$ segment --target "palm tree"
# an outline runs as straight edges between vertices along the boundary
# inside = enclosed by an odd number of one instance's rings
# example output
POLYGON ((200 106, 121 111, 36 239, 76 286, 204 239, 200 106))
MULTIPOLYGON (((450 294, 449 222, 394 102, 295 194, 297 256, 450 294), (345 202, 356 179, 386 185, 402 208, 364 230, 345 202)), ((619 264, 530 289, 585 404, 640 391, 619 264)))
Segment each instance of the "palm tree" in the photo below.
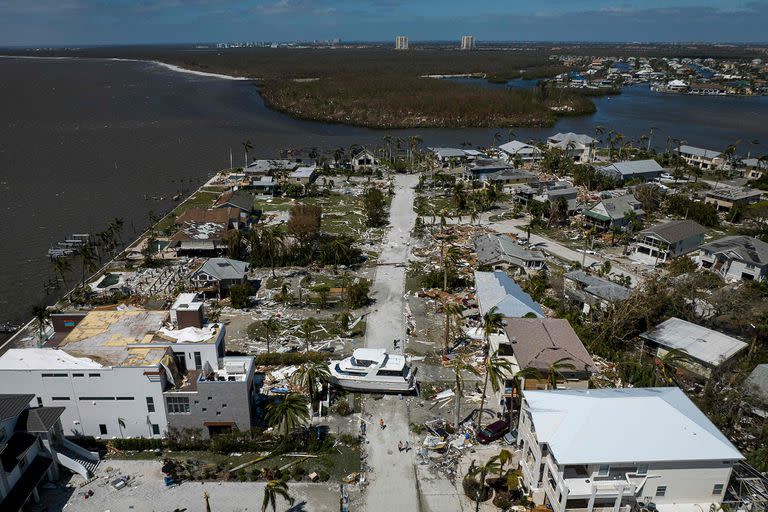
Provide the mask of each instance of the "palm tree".
POLYGON ((490 458, 484 465, 478 466, 474 466, 474 460, 471 464, 466 477, 472 478, 479 477, 479 484, 477 494, 475 498, 476 505, 475 506, 475 512, 478 512, 486 486, 485 480, 487 475, 499 471, 499 462, 498 464, 499 455, 490 458))
POLYGON ((46 304, 42 303, 34 306, 32 311, 34 318, 38 321, 39 337, 39 346, 42 346, 44 339, 44 335, 45 327, 47 323, 50 318, 50 312, 46 304))
MULTIPOLYGON (((481 427, 481 423, 488 383, 490 376, 489 366, 492 367, 495 373, 496 367, 495 362, 491 366, 489 357, 490 347, 490 335, 494 333, 501 327, 503 320, 503 316, 495 306, 486 312, 482 319, 482 328, 485 340, 485 345, 484 350, 485 358, 484 365, 486 369, 483 392, 481 399, 480 409, 477 423, 478 431, 481 427)), ((498 387, 498 382, 494 385, 498 387)))
POLYGON ((305 398, 299 394, 295 393, 288 393, 283 399, 269 404, 266 408, 266 420, 269 425, 278 429, 285 437, 293 429, 306 423, 309 415, 307 408, 307 403, 305 398))
POLYGON ((654 128, 653 126, 649 128, 649 133, 647 137, 647 153, 650 154, 652 139, 654 133, 655 127, 654 128))
POLYGON ((479 377, 479 373, 475 367, 462 361, 460 358, 456 358, 449 364, 454 373, 455 382, 455 386, 454 390, 455 394, 454 427, 457 431, 461 420, 460 415, 461 400, 464 396, 463 392, 465 387, 464 377, 462 372, 467 372, 479 377))
POLYGON ((444 355, 447 356, 450 348, 449 343, 450 333, 452 320, 461 318, 463 309, 460 304, 453 302, 445 302, 443 306, 445 317, 444 346, 444 355))
POLYGON ((510 429, 514 428, 514 420, 515 412, 519 411, 519 407, 522 398, 523 384, 524 379, 539 377, 538 369, 528 367, 520 370, 507 376, 507 380, 511 383, 513 390, 512 396, 510 400, 510 406, 508 411, 509 417, 510 429))
POLYGON ((81 284, 84 288, 85 282, 86 274, 95 271, 97 267, 97 259, 91 245, 85 244, 80 247, 78 254, 81 262, 82 278, 81 284))
POLYGON ((309 397, 310 411, 310 423, 313 415, 312 409, 314 402, 314 395, 318 383, 323 386, 331 381, 331 375, 328 366, 323 362, 308 362, 302 364, 291 377, 292 382, 301 389, 307 391, 309 397))
POLYGON ((309 352, 309 342, 313 335, 313 331, 317 328, 319 324, 316 318, 312 317, 307 317, 301 324, 301 330, 304 336, 306 345, 306 352, 309 352))
POLYGON ((660 357, 656 358, 654 362, 655 366, 655 385, 663 384, 663 386, 678 385, 676 371, 679 366, 687 360, 685 351, 677 349, 672 349, 660 357))
POLYGON ((460 257, 460 253, 458 248, 454 246, 450 246, 444 254, 442 264, 443 262, 443 291, 447 291, 448 279, 448 271, 449 265, 453 265, 460 257))
POLYGON ((248 167, 248 157, 250 150, 252 150, 254 146, 253 146, 252 142, 248 139, 247 139, 240 144, 244 147, 245 160, 244 169, 248 167))
POLYGON ((278 334, 282 330, 282 325, 279 319, 272 315, 267 319, 261 322, 266 332, 267 353, 270 353, 270 338, 278 334))
POLYGON ((61 279, 63 285, 66 286, 66 277, 67 273, 71 270, 71 264, 69 260, 60 256, 59 258, 54 259, 53 263, 53 267, 55 272, 61 279))
POLYGON ((746 159, 751 159, 752 147, 760 144, 760 143, 757 139, 749 141, 749 147, 746 159))
POLYGON ((125 419, 121 417, 118 417, 117 420, 120 432, 120 435, 122 439, 124 437, 123 433, 123 429, 126 428, 125 419))
POLYGON ((271 480, 266 485, 264 489, 264 494, 262 504, 261 512, 266 512, 269 506, 271 506, 273 512, 276 512, 276 506, 277 496, 281 497, 285 500, 292 506, 295 500, 288 493, 288 488, 287 483, 281 480, 271 480))
POLYGON ((548 382, 552 389, 557 389, 557 385, 558 375, 561 375, 562 370, 574 370, 575 366, 570 358, 566 357, 553 362, 548 369, 548 382))
POLYGON ((498 393, 505 378, 505 375, 510 375, 513 371, 513 367, 511 363, 502 357, 499 357, 497 351, 489 356, 486 356, 484 364, 485 370, 485 375, 483 393, 481 400, 478 422, 478 430, 482 429, 482 415, 484 411, 485 399, 489 381, 494 393, 498 393))
POLYGON ((261 242, 268 255, 272 272, 272 276, 276 278, 275 269, 275 262, 278 257, 281 256, 285 248, 285 235, 280 226, 275 226, 271 228, 263 227, 261 231, 261 242))

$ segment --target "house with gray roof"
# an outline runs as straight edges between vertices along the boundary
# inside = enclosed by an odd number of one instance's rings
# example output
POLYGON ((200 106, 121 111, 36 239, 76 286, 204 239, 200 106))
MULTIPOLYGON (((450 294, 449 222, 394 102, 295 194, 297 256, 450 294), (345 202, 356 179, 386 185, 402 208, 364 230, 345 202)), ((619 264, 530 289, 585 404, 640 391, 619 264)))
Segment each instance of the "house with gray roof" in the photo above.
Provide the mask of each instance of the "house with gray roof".
POLYGON ((484 173, 479 176, 480 182, 488 186, 489 184, 500 185, 506 189, 514 185, 519 185, 530 184, 538 182, 538 177, 534 174, 520 169, 506 168, 490 173, 484 173))
POLYGON ((693 220, 677 220, 655 225, 638 233, 634 246, 634 252, 645 255, 653 260, 654 264, 668 261, 696 250, 703 243, 706 229, 693 220))
POLYGON ((485 234, 475 238, 474 245, 478 260, 478 265, 495 267, 502 266, 514 266, 527 271, 532 270, 539 270, 545 267, 546 260, 545 256, 541 251, 528 249, 518 244, 507 235, 485 234))
POLYGON ((442 167, 457 166, 466 162, 474 160, 477 157, 474 154, 459 148, 437 147, 430 147, 426 149, 432 153, 437 163, 442 167))
POLYGON ((706 170, 711 169, 718 169, 725 165, 726 161, 722 153, 718 151, 686 145, 680 145, 678 152, 679 156, 690 166, 706 170))
POLYGON ((537 303, 514 282, 505 272, 497 270, 492 272, 475 271, 475 285, 476 297, 481 317, 495 307, 497 312, 506 317, 523 317, 527 315, 532 315, 539 318, 544 316, 541 306, 537 303))
POLYGON ((759 202, 762 198, 763 193, 762 190, 745 187, 734 187, 721 185, 719 188, 705 192, 705 203, 714 205, 719 212, 727 212, 736 207, 747 206, 759 202))
POLYGON ((631 194, 621 196, 611 197, 603 199, 589 209, 583 212, 586 220, 598 228, 607 229, 614 229, 625 228, 630 222, 633 213, 636 219, 642 221, 645 215, 642 204, 631 194))
POLYGON ((190 278, 192 283, 196 290, 215 293, 217 297, 225 296, 231 286, 246 283, 249 266, 247 262, 226 258, 210 258, 205 261, 202 266, 195 271, 190 278))
POLYGON ((292 160, 284 159, 260 159, 252 161, 244 170, 246 175, 254 177, 272 175, 278 173, 284 173, 294 171, 300 164, 292 160))
POLYGON ((518 160, 524 163, 540 161, 543 157, 542 151, 536 146, 519 141, 514 140, 498 146, 498 148, 505 156, 510 163, 518 160))
POLYGON ((596 171, 621 183, 629 181, 651 181, 661 176, 663 169, 659 163, 653 159, 646 159, 644 160, 622 161, 596 167, 596 171))
POLYGON ((57 406, 41 407, 42 400, 33 394, 0 394, 0 511, 15 512, 27 509, 27 504, 40 503, 38 488, 50 482, 57 482, 60 477, 60 465, 88 479, 93 475, 92 471, 99 463, 98 454, 87 451, 64 438, 64 432, 60 418, 66 407, 57 406), (33 407, 29 404, 36 400, 38 407, 33 407))
POLYGON ((297 168, 287 175, 286 182, 304 185, 308 185, 314 182, 317 177, 317 170, 316 166, 303 166, 297 168))
POLYGON ((678 318, 672 317, 640 335, 644 342, 644 349, 651 352, 658 357, 662 357, 671 350, 676 350, 683 354, 685 361, 680 364, 682 368, 694 374, 707 378, 749 346, 744 342, 722 333, 678 318))
POLYGON ((597 142, 596 139, 584 134, 578 134, 571 132, 566 133, 558 133, 547 138, 547 147, 559 149, 566 157, 571 158, 576 162, 585 163, 591 161, 594 146, 597 142))
POLYGON ((742 235, 738 236, 728 236, 700 246, 698 261, 700 267, 715 272, 728 281, 750 280, 761 281, 768 279, 768 243, 753 237, 742 235))
POLYGON ((611 304, 626 300, 630 295, 630 289, 613 282, 605 278, 590 274, 582 270, 575 270, 564 274, 564 291, 566 298, 573 302, 579 304, 585 314, 589 313, 592 309, 605 310, 609 308, 611 304))

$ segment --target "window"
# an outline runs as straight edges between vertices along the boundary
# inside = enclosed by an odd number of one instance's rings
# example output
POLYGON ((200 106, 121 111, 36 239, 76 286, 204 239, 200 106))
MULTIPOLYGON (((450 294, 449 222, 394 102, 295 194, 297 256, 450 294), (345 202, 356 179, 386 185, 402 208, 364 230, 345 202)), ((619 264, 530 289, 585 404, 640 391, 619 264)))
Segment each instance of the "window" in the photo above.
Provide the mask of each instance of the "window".
POLYGON ((132 397, 116 397, 116 400, 121 401, 132 401, 135 399, 132 397))
POLYGON ((173 414, 187 414, 190 412, 189 399, 188 397, 181 397, 169 396, 166 400, 167 405, 168 413, 173 414))
POLYGON ((69 375, 65 373, 43 373, 40 375, 44 378, 53 377, 66 377, 69 375))
POLYGON ((656 497, 662 497, 666 495, 667 487, 668 486, 657 486, 655 494, 656 497))
POLYGON ((718 495, 722 494, 724 486, 724 484, 715 484, 713 488, 713 490, 712 494, 714 495, 718 495))
POLYGON ((78 399, 81 401, 110 401, 115 400, 115 397, 107 397, 89 396, 85 396, 78 399))
POLYGON ((36 396, 38 407, 42 407, 43 406, 43 402, 41 397, 38 396, 37 398, 36 396))
POLYGON ((72 376, 75 377, 84 377, 84 374, 82 373, 73 373, 72 376))
POLYGON ((106 435, 108 432, 107 430, 107 426, 104 424, 99 424, 99 428, 101 436, 102 435, 106 435))
POLYGON ((100 373, 89 373, 88 376, 94 378, 94 377, 97 378, 101 376, 100 373))
POLYGON ((155 408, 154 404, 153 397, 146 397, 146 399, 147 409, 149 413, 155 412, 155 408))
POLYGON ((637 467, 636 474, 639 475, 647 475, 648 471, 648 465, 641 465, 637 467))
POLYGON ((222 403, 222 408, 226 408, 227 406, 227 405, 225 402, 223 405, 222 403))
POLYGON ((201 352, 194 352, 194 356, 195 368, 197 370, 202 370, 201 352))
POLYGON ((160 429, 158 424, 151 424, 152 434, 155 435, 160 435, 160 429))
POLYGON ((54 401, 67 401, 71 399, 68 397, 52 397, 51 400, 54 401))
POLYGON ((597 476, 600 477, 607 477, 609 474, 610 470, 610 466, 608 465, 600 465, 598 469, 597 476))

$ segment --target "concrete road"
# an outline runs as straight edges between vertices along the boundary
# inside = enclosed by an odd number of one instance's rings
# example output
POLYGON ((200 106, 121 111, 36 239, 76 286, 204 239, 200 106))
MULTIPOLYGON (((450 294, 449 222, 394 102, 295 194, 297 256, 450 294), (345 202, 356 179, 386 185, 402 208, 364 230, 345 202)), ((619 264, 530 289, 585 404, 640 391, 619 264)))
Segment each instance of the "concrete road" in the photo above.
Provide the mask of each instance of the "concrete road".
MULTIPOLYGON (((369 396, 364 401, 365 419, 371 422, 367 430, 367 464, 373 468, 373 472, 368 474, 370 484, 366 492, 366 512, 415 512, 419 510, 419 501, 415 467, 415 449, 408 452, 398 452, 398 442, 409 440, 409 419, 407 401, 396 396, 386 396, 378 401, 369 396), (379 428, 379 419, 385 420, 386 428, 379 428)), ((405 325, 405 268, 394 265, 408 262, 410 232, 416 220, 413 204, 418 177, 414 175, 398 175, 395 180, 395 191, 390 210, 390 228, 382 244, 379 261, 385 264, 377 267, 371 293, 376 301, 373 311, 368 315, 365 341, 368 348, 384 348, 393 351, 393 339, 406 340, 405 325)))

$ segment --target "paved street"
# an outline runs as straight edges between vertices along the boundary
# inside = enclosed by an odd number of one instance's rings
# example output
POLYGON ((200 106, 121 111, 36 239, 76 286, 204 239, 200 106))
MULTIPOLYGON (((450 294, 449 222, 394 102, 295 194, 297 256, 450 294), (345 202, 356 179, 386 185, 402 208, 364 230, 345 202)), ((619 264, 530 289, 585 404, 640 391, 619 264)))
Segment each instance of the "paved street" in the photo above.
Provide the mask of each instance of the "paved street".
MULTIPOLYGON (((409 437, 409 421, 406 399, 390 395, 376 401, 368 395, 364 404, 365 416, 372 422, 368 426, 368 463, 374 470, 370 475, 370 484, 366 492, 366 512, 414 512, 420 509, 414 462, 416 450, 400 453, 397 448, 398 441, 406 441, 409 437), (379 419, 384 419, 387 426, 382 430, 378 425, 379 419)), ((379 261, 387 265, 378 265, 371 293, 377 302, 367 318, 366 346, 370 348, 385 348, 392 351, 392 339, 406 339, 404 314, 405 268, 394 266, 398 263, 406 263, 409 251, 408 241, 416 216, 413 210, 414 190, 418 177, 413 175, 398 175, 395 179, 396 194, 392 201, 390 216, 390 229, 383 243, 379 261)))

